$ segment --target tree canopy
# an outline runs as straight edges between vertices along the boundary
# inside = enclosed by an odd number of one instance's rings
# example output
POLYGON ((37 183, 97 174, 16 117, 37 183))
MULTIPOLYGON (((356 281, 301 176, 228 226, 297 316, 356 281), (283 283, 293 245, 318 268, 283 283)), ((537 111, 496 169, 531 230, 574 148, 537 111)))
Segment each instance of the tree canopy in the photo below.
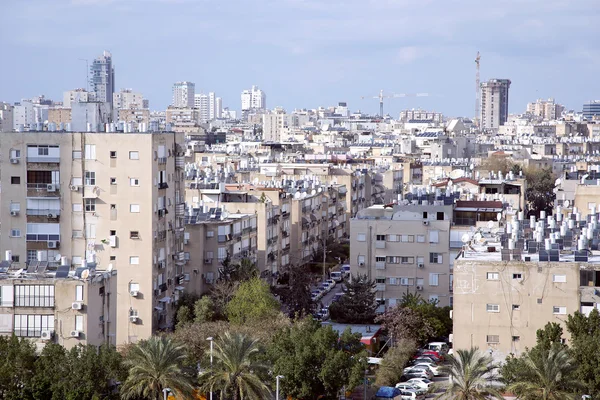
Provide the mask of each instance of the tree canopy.
POLYGON ((280 311, 280 304, 271 293, 268 284, 257 278, 253 278, 240 284, 226 308, 226 314, 229 321, 238 324, 242 324, 250 320, 260 320, 275 316, 280 311))
POLYGON ((331 319, 337 322, 344 323, 366 324, 373 323, 377 306, 375 298, 376 294, 375 289, 376 285, 374 281, 368 279, 367 275, 356 274, 352 276, 350 280, 345 280, 344 284, 345 288, 345 294, 336 302, 332 304, 329 309, 331 319))

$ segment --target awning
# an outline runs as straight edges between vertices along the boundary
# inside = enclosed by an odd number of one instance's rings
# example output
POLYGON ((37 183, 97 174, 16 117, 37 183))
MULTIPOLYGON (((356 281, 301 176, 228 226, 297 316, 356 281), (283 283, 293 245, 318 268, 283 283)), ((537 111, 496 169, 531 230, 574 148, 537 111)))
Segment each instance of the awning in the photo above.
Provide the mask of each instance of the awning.
POLYGON ((312 222, 317 221, 317 217, 313 214, 310 214, 311 220, 314 221, 312 222))
POLYGON ((155 306, 154 309, 158 311, 162 311, 163 309, 162 305, 157 305, 159 306, 155 306))
POLYGON ((309 220, 307 218, 303 217, 302 219, 302 223, 304 224, 308 224, 309 222, 309 220))
POLYGON ((159 302, 168 303, 170 303, 171 299, 170 295, 160 299, 159 302))
POLYGON ((382 360, 382 358, 372 357, 368 357, 368 364, 381 364, 382 360))

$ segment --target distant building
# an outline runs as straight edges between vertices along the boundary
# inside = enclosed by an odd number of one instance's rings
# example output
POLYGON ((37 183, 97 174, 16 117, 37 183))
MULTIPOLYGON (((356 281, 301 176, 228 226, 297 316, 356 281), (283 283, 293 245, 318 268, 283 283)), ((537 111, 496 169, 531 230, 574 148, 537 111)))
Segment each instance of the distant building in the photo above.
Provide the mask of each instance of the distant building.
POLYGON ((195 94, 194 101, 194 108, 198 109, 199 114, 199 118, 201 122, 206 122, 210 119, 209 102, 209 96, 203 93, 195 94))
POLYGON ((591 120, 596 119, 600 119, 600 100, 596 100, 590 102, 583 105, 583 115, 585 119, 591 120))
POLYGON ((195 84, 191 82, 185 81, 180 82, 176 82, 173 86, 173 95, 172 106, 179 108, 194 107, 195 97, 195 84))
POLYGON ((144 96, 140 93, 133 92, 132 89, 121 89, 121 91, 113 94, 113 103, 115 110, 136 108, 139 109, 147 109, 150 103, 142 97, 144 96))
POLYGON ((71 108, 71 102, 86 102, 91 101, 94 96, 84 89, 81 88, 63 92, 63 108, 71 108))
POLYGON ((14 107, 7 103, 0 102, 0 132, 9 132, 14 129, 13 124, 13 117, 14 107))
POLYGON ((252 86, 252 90, 244 90, 241 95, 241 106, 242 112, 247 112, 251 110, 266 110, 266 94, 256 86, 252 86))
POLYGON ((402 122, 424 122, 439 123, 443 122, 443 114, 436 112, 432 112, 419 109, 413 109, 409 110, 404 110, 400 112, 399 120, 402 122))
POLYGON ((215 119, 218 119, 222 117, 222 99, 221 97, 217 97, 215 103, 215 119))
POLYGON ((484 129, 498 129, 499 126, 504 125, 508 118, 508 112, 509 90, 511 81, 507 79, 493 79, 481 83, 481 127, 484 129))
POLYGON ((115 91, 115 74, 114 67, 112 64, 112 56, 110 52, 104 51, 102 55, 94 60, 90 68, 91 77, 90 78, 91 92, 94 92, 95 101, 106 103, 109 105, 108 110, 111 111, 113 106, 113 95, 115 91))
POLYGON ((547 100, 539 99, 535 101, 537 102, 528 103, 527 108, 527 113, 542 118, 546 120, 554 120, 560 117, 564 109, 564 105, 556 104, 554 99, 551 98, 547 100))

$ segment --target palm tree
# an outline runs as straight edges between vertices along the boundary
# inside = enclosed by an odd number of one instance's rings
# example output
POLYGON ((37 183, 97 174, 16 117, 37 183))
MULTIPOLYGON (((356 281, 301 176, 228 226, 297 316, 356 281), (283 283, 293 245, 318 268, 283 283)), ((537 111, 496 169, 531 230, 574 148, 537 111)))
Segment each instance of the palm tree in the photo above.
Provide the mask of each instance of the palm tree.
POLYGON ((257 361, 257 356, 260 351, 258 341, 243 334, 227 332, 214 342, 214 362, 212 367, 200 374, 201 390, 220 393, 220 399, 247 400, 262 400, 270 397, 270 391, 263 381, 269 368, 257 361))
POLYGON ((193 393, 194 387, 182 364, 186 358, 184 347, 167 336, 154 336, 147 340, 141 341, 129 350, 124 363, 129 369, 128 376, 121 389, 121 395, 123 399, 140 399, 161 400, 163 395, 163 389, 169 388, 177 398, 187 398, 193 393))
POLYGON ((452 355, 448 355, 448 365, 442 366, 441 371, 448 374, 450 378, 450 383, 445 392, 436 397, 440 399, 467 400, 482 400, 490 398, 503 399, 502 395, 498 389, 493 387, 488 380, 490 376, 497 368, 492 362, 491 356, 485 355, 476 347, 468 350, 458 350, 452 355))
POLYGON ((524 360, 526 369, 520 372, 515 383, 509 385, 508 390, 518 395, 520 399, 561 400, 577 399, 579 397, 574 393, 583 387, 573 374, 577 368, 573 361, 570 357, 566 348, 557 346, 553 347, 545 351, 538 357, 532 357, 531 353, 524 355, 524 360))

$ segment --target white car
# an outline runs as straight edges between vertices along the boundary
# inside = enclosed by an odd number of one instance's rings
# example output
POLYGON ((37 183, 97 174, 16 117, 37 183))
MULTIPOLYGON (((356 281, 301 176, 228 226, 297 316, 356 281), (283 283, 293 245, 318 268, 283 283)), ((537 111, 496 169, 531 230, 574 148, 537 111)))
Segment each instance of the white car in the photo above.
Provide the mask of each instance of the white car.
POLYGON ((428 391, 422 389, 407 382, 402 382, 404 383, 399 383, 395 386, 396 388, 401 390, 402 391, 414 391, 418 394, 424 394, 428 391))
POLYGON ((419 388, 423 390, 429 391, 434 382, 428 379, 422 378, 413 378, 404 383, 406 383, 419 388))
POLYGON ((417 392, 413 390, 401 390, 401 393, 400 398, 403 400, 422 400, 426 397, 422 394, 417 394, 417 392))
POLYGON ((412 367, 404 370, 404 375, 408 378, 410 379, 415 378, 423 378, 432 379, 433 377, 433 373, 429 368, 425 367, 412 367))
POLYGON ((326 282, 328 283, 331 289, 335 288, 336 285, 336 281, 332 279, 328 279, 326 282))
POLYGON ((412 368, 419 367, 427 368, 432 372, 434 376, 439 376, 440 374, 439 366, 435 365, 436 364, 423 363, 419 363, 412 366, 412 368))

